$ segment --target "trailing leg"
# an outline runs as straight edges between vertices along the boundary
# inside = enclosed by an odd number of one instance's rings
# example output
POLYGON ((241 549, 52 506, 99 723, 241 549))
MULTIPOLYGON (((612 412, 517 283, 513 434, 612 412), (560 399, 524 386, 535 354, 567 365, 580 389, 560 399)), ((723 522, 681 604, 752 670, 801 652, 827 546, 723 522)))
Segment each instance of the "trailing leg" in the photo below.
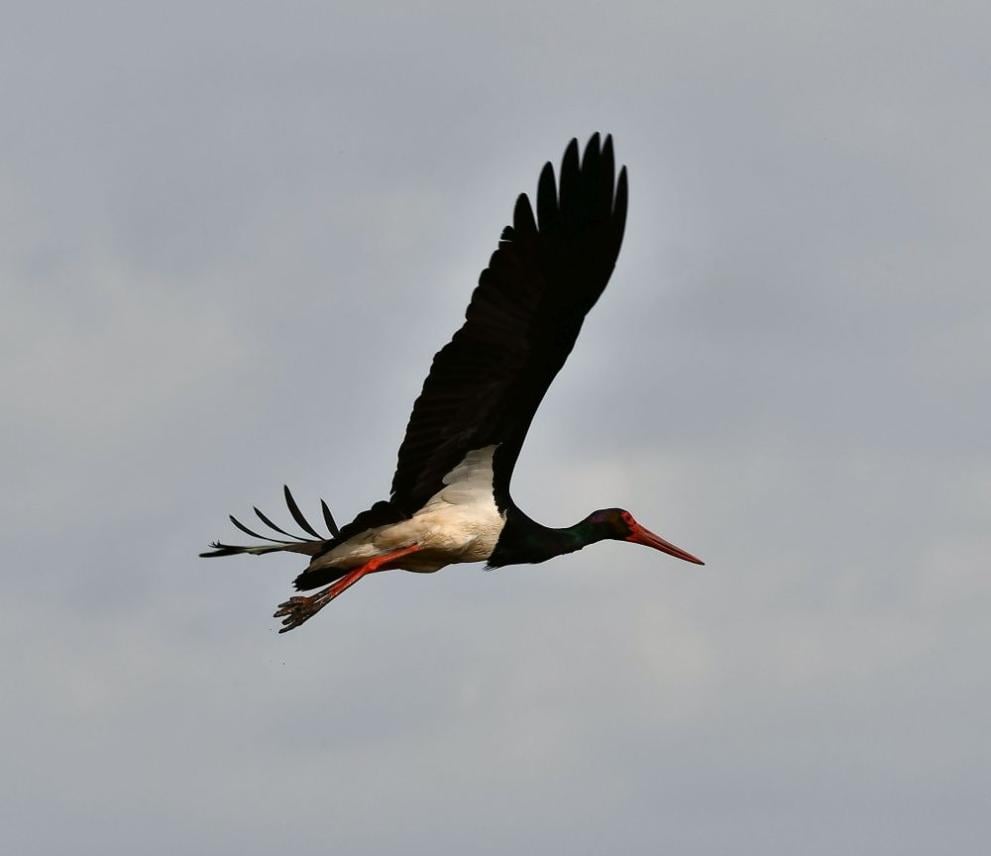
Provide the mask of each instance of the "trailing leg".
POLYGON ((350 571, 331 585, 311 596, 295 596, 279 605, 274 617, 283 619, 279 633, 284 633, 299 626, 367 574, 396 567, 396 561, 419 550, 419 545, 414 545, 376 557, 363 565, 350 571))

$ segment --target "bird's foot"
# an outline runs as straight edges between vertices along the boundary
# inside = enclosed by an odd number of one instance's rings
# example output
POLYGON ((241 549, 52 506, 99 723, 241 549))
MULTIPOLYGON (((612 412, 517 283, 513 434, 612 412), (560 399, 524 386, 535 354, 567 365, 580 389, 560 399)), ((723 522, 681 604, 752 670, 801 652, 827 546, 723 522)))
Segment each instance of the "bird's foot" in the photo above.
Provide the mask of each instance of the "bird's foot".
POLYGON ((363 576, 378 568, 372 562, 351 571, 331 585, 311 596, 293 596, 279 606, 273 617, 284 619, 279 633, 284 633, 299 626, 311 618, 325 606, 349 588, 363 576))
POLYGON ((331 587, 311 596, 295 596, 280 604, 274 614, 275 618, 282 618, 282 627, 278 633, 284 633, 299 626, 311 618, 336 596, 331 587))
POLYGON ((420 549, 416 544, 407 547, 379 556, 363 565, 350 571, 333 584, 311 596, 295 596, 280 604, 273 616, 282 619, 283 626, 279 631, 280 635, 303 624, 329 603, 367 574, 388 569, 390 564, 420 549))

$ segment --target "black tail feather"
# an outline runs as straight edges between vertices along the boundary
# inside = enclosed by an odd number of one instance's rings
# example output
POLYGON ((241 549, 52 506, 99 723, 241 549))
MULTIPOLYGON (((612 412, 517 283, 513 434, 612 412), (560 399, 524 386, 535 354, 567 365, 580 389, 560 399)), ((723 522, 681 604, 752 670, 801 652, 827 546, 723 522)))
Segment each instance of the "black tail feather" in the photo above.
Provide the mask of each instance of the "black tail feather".
POLYGON ((210 557, 227 556, 244 554, 263 555, 269 553, 287 550, 287 546, 274 545, 246 546, 229 545, 218 542, 211 542, 210 546, 212 550, 208 552, 199 553, 199 557, 210 557))

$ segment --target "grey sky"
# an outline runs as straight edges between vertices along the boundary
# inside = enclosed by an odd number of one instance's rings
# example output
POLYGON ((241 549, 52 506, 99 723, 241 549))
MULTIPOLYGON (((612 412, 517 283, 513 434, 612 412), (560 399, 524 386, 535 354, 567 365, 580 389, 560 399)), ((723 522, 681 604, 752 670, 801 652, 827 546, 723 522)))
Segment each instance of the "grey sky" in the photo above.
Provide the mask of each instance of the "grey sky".
POLYGON ((444 853, 913 854, 985 852, 989 838, 991 530, 991 299, 988 288, 990 15, 984 3, 317 3, 8 4, 0 37, 0 451, 4 476, 0 840, 4 853, 444 853), (617 543, 546 564, 487 573, 468 565, 430 576, 390 573, 367 580, 301 630, 280 638, 270 616, 300 565, 293 557, 196 560, 208 540, 231 536, 225 514, 278 509, 283 481, 310 511, 322 495, 342 519, 385 495, 408 412, 434 352, 449 338, 520 191, 534 191, 539 166, 594 130, 611 131, 632 178, 628 233, 614 278, 540 412, 521 458, 513 496, 533 517, 558 526, 615 503, 709 563, 700 569, 617 543))

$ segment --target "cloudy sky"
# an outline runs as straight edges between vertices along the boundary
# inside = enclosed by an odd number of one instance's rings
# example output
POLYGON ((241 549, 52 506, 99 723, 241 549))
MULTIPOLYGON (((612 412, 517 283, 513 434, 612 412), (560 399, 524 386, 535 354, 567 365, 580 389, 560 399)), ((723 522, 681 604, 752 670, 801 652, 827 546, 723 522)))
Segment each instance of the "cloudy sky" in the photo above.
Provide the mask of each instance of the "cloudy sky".
POLYGON ((386 854, 399 853, 956 854, 984 852, 990 835, 991 533, 990 61, 985 3, 703 2, 507 3, 9 3, 0 40, 0 431, 4 571, 0 580, 0 834, 6 854, 386 854), (279 637, 271 613, 301 565, 295 557, 196 559, 209 540, 232 537, 226 514, 278 509, 284 481, 311 512, 322 495, 343 519, 385 495, 406 419, 433 352, 448 339, 519 192, 534 190, 540 165, 594 130, 611 131, 632 178, 628 231, 615 276, 532 428, 513 487, 518 504, 546 524, 569 525, 595 507, 618 505, 708 562, 702 569, 615 542, 537 567, 454 567, 434 576, 388 573, 366 580, 301 630, 279 637))

